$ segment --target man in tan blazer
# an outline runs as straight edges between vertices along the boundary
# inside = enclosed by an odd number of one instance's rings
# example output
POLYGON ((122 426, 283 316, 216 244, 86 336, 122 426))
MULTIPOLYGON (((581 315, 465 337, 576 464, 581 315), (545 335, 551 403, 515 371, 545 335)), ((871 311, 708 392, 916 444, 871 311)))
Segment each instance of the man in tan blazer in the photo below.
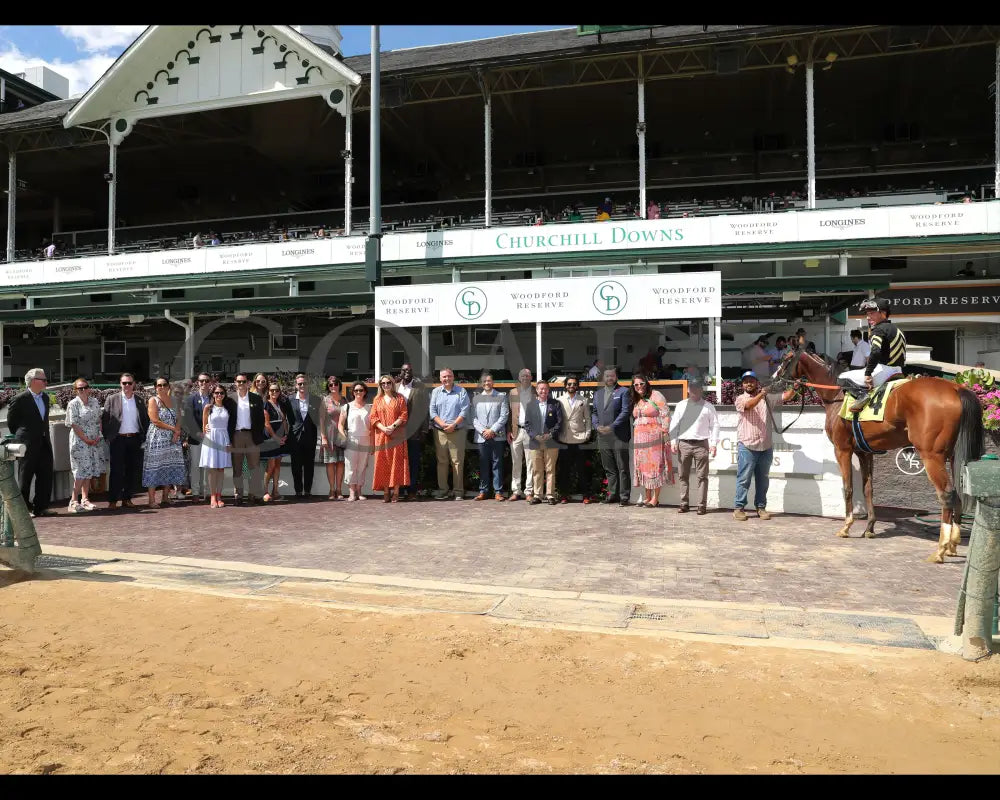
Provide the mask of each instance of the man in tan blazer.
POLYGON ((515 501, 533 493, 533 476, 532 457, 526 455, 529 445, 529 436, 523 429, 526 406, 535 399, 535 392, 532 386, 532 372, 525 367, 518 374, 519 385, 513 388, 508 395, 510 412, 507 428, 507 439, 511 449, 512 463, 512 483, 509 501, 515 501), (522 488, 521 475, 523 464, 527 475, 522 488))
POLYGON ((585 455, 583 448, 590 439, 592 429, 591 410, 589 400, 579 393, 579 378, 575 375, 568 375, 565 380, 565 392, 558 398, 562 411, 563 423, 558 436, 562 451, 557 462, 557 478, 561 503, 569 503, 569 494, 573 494, 574 478, 577 492, 583 495, 583 503, 590 504, 590 495, 591 471, 584 468, 585 455))

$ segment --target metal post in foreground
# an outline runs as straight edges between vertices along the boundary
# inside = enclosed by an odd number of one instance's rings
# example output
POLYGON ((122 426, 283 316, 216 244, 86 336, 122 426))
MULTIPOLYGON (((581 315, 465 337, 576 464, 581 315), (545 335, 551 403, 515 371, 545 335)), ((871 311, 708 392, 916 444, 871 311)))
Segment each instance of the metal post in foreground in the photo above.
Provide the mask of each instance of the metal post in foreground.
POLYGON ((813 65, 811 61, 806 65, 807 119, 807 208, 816 209, 816 180, 815 125, 813 75, 813 65))
POLYGON ((956 616, 955 633, 962 636, 962 657, 970 662, 989 658, 992 653, 992 627, 1000 567, 1000 461, 984 459, 967 465, 963 468, 965 491, 978 500, 967 556, 966 570, 956 616))
POLYGON ((109 192, 108 195, 108 256, 115 255, 116 200, 117 176, 117 145, 109 140, 109 173, 110 177, 108 181, 109 192))
POLYGON ((3 521, 0 530, 0 562, 16 570, 34 572, 36 559, 42 552, 30 514, 14 475, 14 461, 25 454, 25 445, 11 441, 6 441, 0 445, 0 496, 2 500, 3 521))
MULTIPOLYGON (((371 31, 370 150, 370 191, 369 195, 370 217, 369 235, 366 245, 366 278, 372 288, 381 283, 381 256, 380 252, 381 224, 380 172, 381 168, 380 151, 380 115, 381 111, 380 90, 380 57, 379 26, 373 24, 371 31)), ((378 356, 376 348, 376 360, 378 356)))
POLYGON ((17 188, 17 176, 16 151, 10 150, 8 160, 8 181, 7 204, 7 229, 6 252, 6 259, 9 264, 14 261, 15 247, 16 196, 17 188))
POLYGON ((639 74, 637 90, 638 98, 638 119, 636 128, 638 139, 639 178, 639 194, 640 218, 647 219, 646 182, 646 131, 645 108, 645 87, 642 54, 638 55, 638 70, 639 74))

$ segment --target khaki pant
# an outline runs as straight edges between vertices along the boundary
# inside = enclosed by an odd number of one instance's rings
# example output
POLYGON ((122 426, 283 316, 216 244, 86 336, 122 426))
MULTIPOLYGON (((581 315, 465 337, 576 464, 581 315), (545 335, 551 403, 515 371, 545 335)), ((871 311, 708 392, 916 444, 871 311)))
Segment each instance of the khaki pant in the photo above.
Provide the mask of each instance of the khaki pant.
POLYGON ((533 462, 528 449, 529 438, 527 433, 522 427, 511 442, 512 472, 511 494, 531 494, 533 490, 533 462), (522 465, 524 465, 526 473, 523 493, 522 490, 522 465))
POLYGON ((453 487, 456 494, 464 494, 464 465, 467 431, 462 429, 447 433, 439 429, 435 429, 435 447, 437 462, 437 475, 439 491, 448 492, 448 480, 449 462, 453 473, 453 487))
POLYGON ((680 487, 680 504, 685 507, 689 505, 689 481, 692 463, 694 462, 698 483, 697 496, 699 508, 705 508, 707 501, 707 492, 709 468, 709 449, 707 440, 678 440, 678 451, 680 463, 679 477, 680 487))
POLYGON ((534 483, 535 495, 539 495, 544 485, 546 499, 555 497, 556 464, 559 453, 558 448, 540 448, 530 451, 534 483))
POLYGON ((260 447, 253 442, 252 432, 248 430, 239 430, 234 433, 232 460, 232 466, 235 496, 239 497, 244 496, 244 480, 242 467, 244 456, 250 469, 249 494, 258 499, 262 498, 264 491, 260 462, 260 447))

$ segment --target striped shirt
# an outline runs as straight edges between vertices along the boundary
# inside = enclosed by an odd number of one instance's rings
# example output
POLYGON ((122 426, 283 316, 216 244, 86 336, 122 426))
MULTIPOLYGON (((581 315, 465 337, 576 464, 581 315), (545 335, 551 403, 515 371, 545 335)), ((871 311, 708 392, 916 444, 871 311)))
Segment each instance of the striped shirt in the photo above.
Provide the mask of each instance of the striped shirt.
POLYGON ((773 408, 782 404, 782 396, 780 392, 770 395, 752 408, 746 408, 752 397, 746 393, 742 393, 736 397, 734 403, 739 415, 737 425, 737 441, 743 444, 747 449, 755 451, 764 451, 772 448, 773 444, 772 440, 773 426, 768 408, 768 404, 773 408))

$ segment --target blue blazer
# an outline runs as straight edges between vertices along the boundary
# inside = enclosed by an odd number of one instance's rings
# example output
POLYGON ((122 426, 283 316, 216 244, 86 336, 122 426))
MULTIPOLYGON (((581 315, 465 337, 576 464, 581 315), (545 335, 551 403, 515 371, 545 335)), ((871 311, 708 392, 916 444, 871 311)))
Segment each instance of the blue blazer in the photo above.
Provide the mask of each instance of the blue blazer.
MULTIPOLYGON (((603 386, 594 392, 592 403, 592 424, 595 430, 600 426, 611 426, 614 437, 623 442, 628 442, 631 438, 631 408, 630 391, 628 387, 617 386, 613 391, 612 400, 609 406, 605 409, 605 399, 607 388, 603 386)), ((599 440, 605 438, 599 434, 599 440)))
POLYGON ((534 399, 525 405, 525 421, 524 428, 530 437, 529 449, 534 450, 541 448, 548 449, 561 447, 557 437, 562 425, 562 412, 560 403, 554 399, 550 398, 546 403, 544 419, 542 415, 538 400, 534 399), (551 439, 540 443, 534 438, 541 433, 548 433, 552 435, 551 439))

